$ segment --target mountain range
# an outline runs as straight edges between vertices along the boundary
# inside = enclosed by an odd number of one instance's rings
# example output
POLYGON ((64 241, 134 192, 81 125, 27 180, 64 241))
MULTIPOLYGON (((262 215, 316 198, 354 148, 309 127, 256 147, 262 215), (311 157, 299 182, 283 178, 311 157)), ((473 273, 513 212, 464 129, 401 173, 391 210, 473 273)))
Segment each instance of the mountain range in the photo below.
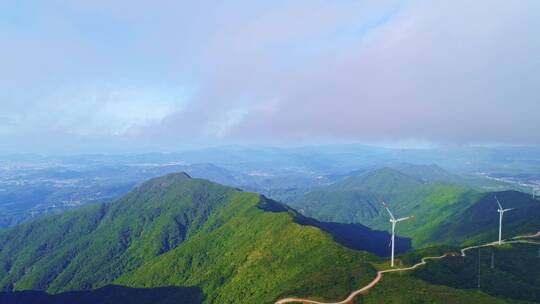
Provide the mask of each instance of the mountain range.
MULTIPOLYGON (((0 302, 9 303, 161 303, 272 303, 281 298, 293 296, 325 300, 344 299, 351 291, 369 283, 387 262, 389 234, 385 230, 389 220, 381 214, 378 198, 387 198, 395 213, 406 214, 413 210, 417 219, 399 227, 398 248, 400 253, 408 252, 398 258, 399 264, 407 265, 413 262, 424 249, 413 251, 411 246, 446 245, 426 249, 435 252, 457 249, 446 246, 493 239, 497 220, 485 215, 491 204, 491 194, 456 185, 428 181, 388 168, 360 174, 328 186, 327 206, 337 211, 344 208, 367 210, 361 221, 353 217, 351 221, 330 221, 319 215, 314 219, 298 212, 286 205, 263 196, 190 176, 185 173, 176 173, 149 180, 114 202, 86 206, 79 209, 41 218, 0 231, 0 302), (344 198, 365 198, 371 205, 359 201, 353 208, 330 196, 339 195, 344 198), (404 196, 418 198, 413 205, 397 198, 404 196)), ((519 285, 520 294, 497 294, 494 287, 478 294, 451 280, 444 280, 445 273, 459 273, 459 264, 451 263, 441 268, 433 263, 424 273, 403 275, 399 279, 389 276, 365 298, 359 299, 363 303, 380 303, 381 299, 393 299, 392 303, 437 302, 451 297, 457 303, 472 299, 479 303, 514 303, 514 299, 537 301, 535 285, 519 285), (420 295, 412 289, 403 290, 398 298, 390 290, 400 290, 404 286, 422 286, 424 293, 420 295)), ((517 207, 505 220, 507 234, 512 235, 537 228, 538 202, 523 193, 508 191, 496 194, 505 207, 517 207)), ((512 259, 496 266, 510 274, 508 280, 521 273, 505 269, 512 263, 518 263, 521 270, 527 267, 512 259)), ((528 257, 524 262, 532 262, 534 247, 526 249, 509 246, 506 255, 523 250, 528 257)))

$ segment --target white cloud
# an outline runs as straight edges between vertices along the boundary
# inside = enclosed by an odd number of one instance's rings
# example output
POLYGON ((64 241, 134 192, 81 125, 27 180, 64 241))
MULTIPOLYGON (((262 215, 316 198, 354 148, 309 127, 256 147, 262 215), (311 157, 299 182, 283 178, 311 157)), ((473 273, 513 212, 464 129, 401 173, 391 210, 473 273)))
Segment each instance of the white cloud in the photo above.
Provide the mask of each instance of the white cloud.
MULTIPOLYGON (((287 35, 281 40, 277 38, 284 27, 282 23, 275 32, 265 26, 262 35, 258 21, 241 20, 227 27, 232 33, 219 31, 221 44, 213 45, 211 59, 218 62, 218 69, 208 72, 210 96, 200 96, 193 108, 167 119, 164 128, 173 127, 198 132, 190 127, 196 109, 207 109, 212 112, 200 116, 199 126, 216 121, 227 108, 239 106, 250 110, 234 125, 230 125, 228 135, 234 139, 271 140, 332 140, 338 138, 365 140, 425 140, 456 143, 481 142, 540 143, 540 134, 521 131, 540 129, 540 123, 536 114, 539 110, 537 86, 540 81, 540 36, 536 35, 540 27, 540 1, 497 1, 483 2, 453 1, 449 2, 416 2, 403 6, 387 20, 371 27, 353 40, 304 58, 300 64, 292 64, 278 55, 288 50, 272 49, 271 45, 288 45, 287 35), (272 104, 273 112, 262 111, 269 100, 279 100, 278 104, 272 104), (250 102, 238 103, 238 96, 250 95, 250 102), (234 28, 241 23, 247 30, 234 28), (243 49, 242 40, 249 46, 243 49), (254 36, 256 43, 250 44, 254 36)), ((293 37, 292 41, 309 44, 320 37, 309 31, 293 37)), ((317 21, 311 18, 302 15, 302 29, 313 23, 317 29, 317 21)), ((284 20, 279 14, 270 18, 277 23, 284 20)), ((298 33, 293 21, 289 23, 292 33, 298 33)))
MULTIPOLYGON (((7 42, 0 52, 0 103, 3 116, 17 117, 18 126, 3 127, 3 131, 21 139, 26 134, 72 134, 79 138, 124 137, 151 142, 184 142, 195 139, 270 142, 325 141, 349 139, 368 141, 403 141, 540 143, 540 133, 522 131, 540 129, 538 91, 540 60, 540 2, 534 0, 438 1, 278 1, 268 2, 236 1, 224 3, 205 1, 190 2, 100 1, 87 2, 58 0, 45 5, 34 2, 25 9, 13 10, 6 4, 0 4, 0 14, 12 13, 11 18, 0 18, 0 38, 7 42)), ((68 140, 60 136, 58 143, 68 140)))
POLYGON ((101 136, 121 136, 131 128, 139 127, 158 122, 172 113, 180 111, 189 97, 190 92, 182 88, 139 88, 125 89, 89 88, 83 89, 63 90, 40 101, 35 108, 29 109, 26 113, 24 124, 27 127, 54 131, 67 134, 96 137, 101 136))

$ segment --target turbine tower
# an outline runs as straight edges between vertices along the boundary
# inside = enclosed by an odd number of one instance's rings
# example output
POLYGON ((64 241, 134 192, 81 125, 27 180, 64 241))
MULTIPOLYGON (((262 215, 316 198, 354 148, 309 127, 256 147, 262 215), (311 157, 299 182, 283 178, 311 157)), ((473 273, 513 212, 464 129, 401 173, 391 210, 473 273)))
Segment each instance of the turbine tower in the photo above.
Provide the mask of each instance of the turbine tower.
POLYGON ((394 262, 395 242, 395 228, 397 223, 412 218, 412 216, 396 219, 395 218, 389 209, 386 203, 383 202, 382 204, 389 214, 390 216, 390 221, 392 224, 391 246, 391 267, 394 267, 394 262))
POLYGON ((503 208, 500 203, 496 196, 495 195, 495 200, 496 200, 499 207, 498 211, 500 216, 499 217, 499 237, 498 244, 501 245, 502 243, 502 221, 504 212, 506 212, 514 209, 515 208, 503 209, 503 208))

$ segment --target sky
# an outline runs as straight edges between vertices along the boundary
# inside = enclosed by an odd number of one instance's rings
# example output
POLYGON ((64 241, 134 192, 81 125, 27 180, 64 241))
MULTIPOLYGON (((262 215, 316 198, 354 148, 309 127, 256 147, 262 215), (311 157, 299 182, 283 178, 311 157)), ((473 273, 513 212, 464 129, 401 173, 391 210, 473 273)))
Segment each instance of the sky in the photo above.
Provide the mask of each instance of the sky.
POLYGON ((23 1, 0 1, 0 152, 61 152, 170 151, 193 147, 234 143, 275 145, 318 144, 344 142, 451 145, 492 144, 540 146, 540 0, 416 1, 289 0, 285 1, 197 1, 77 0, 23 1))

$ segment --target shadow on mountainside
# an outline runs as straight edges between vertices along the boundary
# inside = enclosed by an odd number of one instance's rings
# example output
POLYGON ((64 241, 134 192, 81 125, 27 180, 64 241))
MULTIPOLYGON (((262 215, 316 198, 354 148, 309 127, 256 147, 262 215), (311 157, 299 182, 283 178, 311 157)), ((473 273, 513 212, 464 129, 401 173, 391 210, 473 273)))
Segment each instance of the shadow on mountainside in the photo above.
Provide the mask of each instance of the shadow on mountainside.
MULTIPOLYGON (((336 242, 351 249, 367 251, 382 257, 390 256, 390 242, 391 236, 388 232, 384 231, 373 230, 366 226, 359 224, 349 224, 330 222, 323 222, 312 218, 306 217, 302 215, 293 209, 281 203, 265 198, 258 207, 261 209, 270 212, 289 212, 293 214, 297 223, 302 225, 313 226, 331 234, 336 242)), ((412 239, 396 236, 396 254, 403 253, 412 249, 412 239)))
POLYGON ((93 304, 97 303, 102 304, 201 304, 206 297, 199 287, 172 287, 146 288, 135 288, 113 285, 109 285, 98 289, 92 290, 65 292, 58 294, 49 294, 43 291, 27 291, 5 292, 0 292, 0 303, 5 304, 74 304, 93 304))

